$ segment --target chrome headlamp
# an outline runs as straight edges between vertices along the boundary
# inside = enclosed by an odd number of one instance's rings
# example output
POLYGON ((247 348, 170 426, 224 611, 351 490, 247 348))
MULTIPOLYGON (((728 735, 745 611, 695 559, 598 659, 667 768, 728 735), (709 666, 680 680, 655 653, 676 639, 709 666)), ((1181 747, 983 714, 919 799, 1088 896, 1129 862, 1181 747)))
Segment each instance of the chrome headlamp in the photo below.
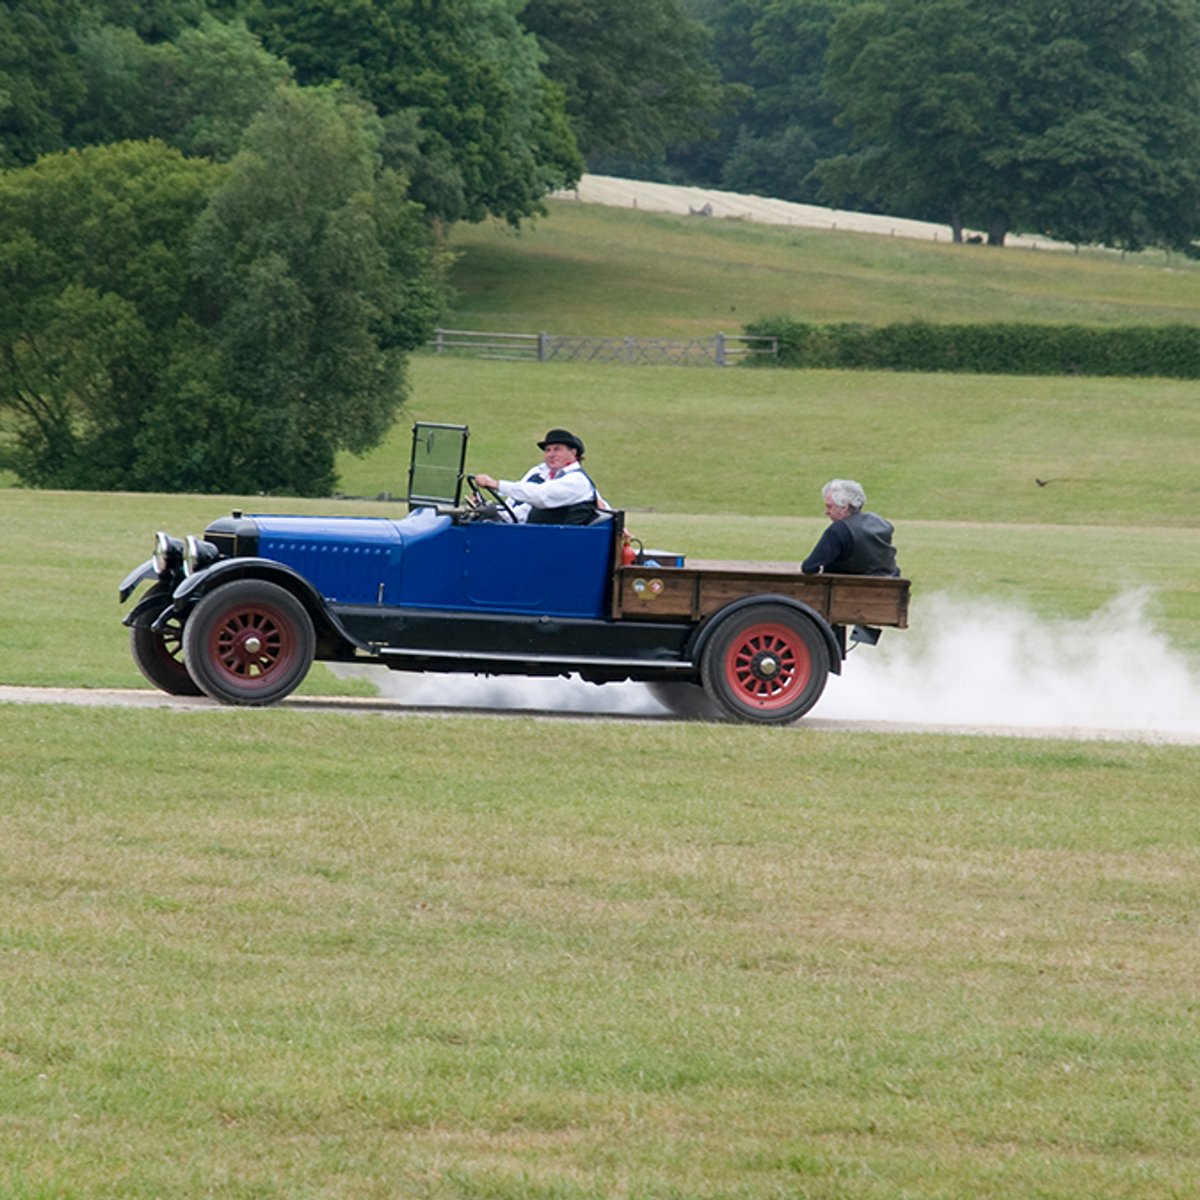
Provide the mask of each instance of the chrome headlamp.
POLYGON ((220 556, 218 548, 212 543, 189 534, 184 541, 183 556, 184 571, 186 575, 192 575, 212 565, 220 556))
POLYGON ((155 570, 160 577, 165 577, 182 567, 184 546, 181 540, 170 536, 162 530, 155 533, 152 561, 155 570))

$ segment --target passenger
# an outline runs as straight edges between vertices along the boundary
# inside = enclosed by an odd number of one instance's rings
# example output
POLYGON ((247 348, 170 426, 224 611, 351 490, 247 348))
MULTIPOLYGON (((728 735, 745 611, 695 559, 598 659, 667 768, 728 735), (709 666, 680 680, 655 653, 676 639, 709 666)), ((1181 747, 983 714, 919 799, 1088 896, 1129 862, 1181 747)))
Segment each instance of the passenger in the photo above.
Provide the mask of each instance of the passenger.
POLYGON ((856 481, 836 479, 826 484, 823 489, 825 513, 832 521, 802 565, 803 573, 819 573, 823 572, 885 576, 900 576, 892 543, 893 525, 873 512, 862 512, 866 499, 864 489, 856 481))
POLYGON ((507 501, 514 502, 513 509, 519 521, 533 523, 582 525, 591 522, 599 511, 609 511, 609 506, 599 494, 594 484, 581 465, 584 454, 584 442, 565 429, 551 429, 538 445, 544 452, 543 461, 532 467, 520 481, 501 480, 480 472, 475 477, 479 485, 496 491, 507 501))

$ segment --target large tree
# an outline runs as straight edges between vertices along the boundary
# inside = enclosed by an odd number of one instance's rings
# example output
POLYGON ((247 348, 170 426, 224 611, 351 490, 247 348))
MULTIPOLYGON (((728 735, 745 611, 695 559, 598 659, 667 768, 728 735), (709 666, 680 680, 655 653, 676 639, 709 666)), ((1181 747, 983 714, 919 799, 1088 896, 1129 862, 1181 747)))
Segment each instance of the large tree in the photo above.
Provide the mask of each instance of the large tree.
POLYGON ((590 159, 615 153, 643 159, 661 152, 668 144, 707 133, 712 115, 722 106, 722 90, 717 69, 707 60, 708 30, 690 15, 681 0, 526 0, 518 18, 535 35, 547 56, 546 73, 565 88, 568 109, 580 149, 590 159))
POLYGON ((217 335, 228 390, 252 406, 253 420, 240 444, 228 448, 238 476, 269 490, 321 494, 333 489, 336 451, 364 452, 376 445, 393 423, 406 393, 405 352, 425 343, 444 303, 435 258, 420 207, 406 199, 404 179, 379 164, 379 123, 365 108, 345 102, 334 90, 288 88, 253 122, 229 176, 200 221, 194 244, 203 300, 217 335))
POLYGON ((245 0, 244 10, 251 29, 294 67, 299 82, 307 85, 340 81, 371 102, 385 120, 385 156, 409 175, 413 195, 433 215, 449 220, 478 220, 490 214, 516 222, 539 211, 542 196, 577 179, 582 166, 560 91, 541 71, 543 57, 535 38, 520 27, 515 15, 517 0, 320 0, 245 0))
POLYGON ((325 495, 333 488, 336 452, 373 447, 390 426, 405 396, 405 352, 426 339, 441 308, 440 275, 428 228, 399 176, 380 167, 378 120, 361 106, 327 91, 284 87, 248 129, 244 149, 227 166, 185 157, 162 143, 125 143, 45 156, 32 166, 0 173, 0 416, 11 450, 6 464, 29 486, 101 489, 284 492, 325 495))
POLYGON ((201 481, 171 474, 178 465, 176 439, 167 436, 144 463, 138 445, 146 414, 175 402, 170 381, 181 356, 199 342, 189 303, 188 234, 218 184, 221 168, 202 160, 189 160, 161 143, 126 143, 42 157, 36 165, 0 173, 0 413, 13 448, 8 464, 27 486, 106 489, 197 484, 201 481))
POLYGON ((904 213, 945 218, 959 235, 964 224, 982 225, 996 245, 1017 225, 1067 237, 1134 249, 1151 242, 1186 247, 1200 234, 1200 7, 1195 0, 1003 0, 894 0, 856 5, 841 15, 832 32, 826 80, 859 144, 856 154, 829 161, 822 169, 831 200, 859 191, 904 213))

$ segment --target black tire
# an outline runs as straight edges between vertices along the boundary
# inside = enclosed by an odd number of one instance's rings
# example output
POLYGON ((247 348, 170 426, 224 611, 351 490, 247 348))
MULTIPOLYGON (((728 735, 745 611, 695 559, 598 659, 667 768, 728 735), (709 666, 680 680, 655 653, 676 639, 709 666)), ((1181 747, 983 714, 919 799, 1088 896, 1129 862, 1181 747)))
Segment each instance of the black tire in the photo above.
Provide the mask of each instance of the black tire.
POLYGON ((311 666, 315 650, 315 630, 306 608, 292 593, 273 583, 252 579, 227 582, 199 601, 183 627, 183 652, 188 671, 206 695, 232 705, 269 705, 286 697, 301 683, 311 666))
MULTIPOLYGON (((183 623, 176 615, 172 615, 160 631, 151 630, 147 625, 135 625, 130 628, 130 641, 132 657, 139 670, 148 681, 167 694, 182 696, 198 696, 203 694, 202 690, 191 677, 185 665, 182 645, 183 623)), ((146 598, 161 596, 164 608, 171 597, 169 589, 164 584, 157 584, 146 593, 146 598)))
POLYGON ((822 694, 830 669, 829 649, 820 628, 804 614, 785 605, 764 603, 747 607, 721 620, 705 647, 701 662, 701 673, 706 693, 727 719, 773 724, 791 723, 810 710, 822 694))
POLYGON ((654 700, 679 719, 688 720, 714 721, 722 718, 722 714, 700 684, 674 681, 647 681, 646 686, 654 700))

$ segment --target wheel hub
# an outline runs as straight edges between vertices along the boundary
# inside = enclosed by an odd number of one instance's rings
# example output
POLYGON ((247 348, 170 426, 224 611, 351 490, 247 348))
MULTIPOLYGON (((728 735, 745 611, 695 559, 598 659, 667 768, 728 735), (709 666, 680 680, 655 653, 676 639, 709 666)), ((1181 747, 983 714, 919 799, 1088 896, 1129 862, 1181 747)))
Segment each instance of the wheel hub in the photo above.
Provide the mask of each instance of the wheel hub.
POLYGON ((243 678, 264 675, 273 667, 282 649, 278 629, 262 613, 241 613, 230 619, 218 634, 217 643, 218 657, 226 664, 226 669, 243 678))
POLYGON ((750 671, 756 678, 766 681, 774 680, 778 675, 782 666, 780 659, 775 653, 768 651, 762 651, 755 655, 750 664, 750 671))
POLYGON ((804 641, 792 625, 782 622, 771 621, 751 625, 730 641, 724 653, 722 682, 739 707, 763 713, 784 713, 802 697, 809 681, 810 661, 804 641))

